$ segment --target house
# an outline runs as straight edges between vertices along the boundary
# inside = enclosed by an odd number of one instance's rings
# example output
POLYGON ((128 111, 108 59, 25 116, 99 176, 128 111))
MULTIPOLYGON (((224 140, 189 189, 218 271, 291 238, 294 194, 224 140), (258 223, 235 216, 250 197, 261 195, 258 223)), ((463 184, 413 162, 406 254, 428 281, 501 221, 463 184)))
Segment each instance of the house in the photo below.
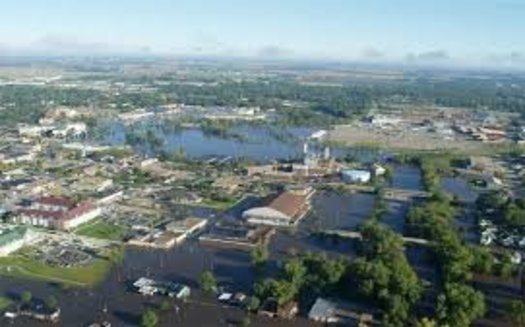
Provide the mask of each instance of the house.
POLYGON ((510 259, 511 259, 511 262, 517 265, 520 265, 522 262, 522 254, 520 252, 516 251, 514 252, 513 252, 510 259))
POLYGON ((525 237, 524 237, 518 242, 518 246, 521 248, 525 248, 525 237))
POLYGON ((366 183, 370 181, 371 179, 371 175, 370 171, 364 170, 348 169, 346 169, 341 171, 341 176, 343 180, 344 181, 348 183, 366 183))
POLYGON ((294 318, 298 314, 299 310, 298 303, 293 301, 283 305, 279 305, 276 299, 272 298, 267 298, 263 303, 258 313, 271 318, 290 319, 294 318))
POLYGON ((502 240, 501 241, 502 245, 508 247, 513 246, 516 241, 516 237, 515 235, 511 235, 506 237, 502 240))
POLYGON ((158 292, 158 288, 156 287, 156 283, 154 280, 143 277, 142 277, 133 283, 133 287, 135 288, 137 292, 143 295, 151 296, 157 293, 158 292))
POLYGON ((77 136, 81 136, 86 134, 87 132, 87 126, 86 124, 81 122, 76 122, 78 123, 73 123, 67 124, 63 126, 55 128, 51 131, 51 135, 55 137, 77 136))
POLYGON ((314 304, 308 314, 308 319, 325 324, 334 324, 347 326, 352 325, 367 326, 374 323, 374 319, 373 315, 369 313, 370 309, 357 304, 321 298, 317 298, 314 304))
POLYGON ((486 246, 487 246, 493 243, 496 239, 496 234, 492 231, 494 230, 485 230, 481 232, 480 244, 486 246))
POLYGON ((135 288, 137 292, 145 296, 162 295, 166 295, 173 298, 182 299, 189 297, 191 293, 191 289, 186 285, 170 282, 156 281, 148 278, 142 277, 133 283, 133 287, 135 288))
POLYGON ((41 151, 41 146, 37 145, 33 146, 25 145, 10 145, 0 149, 0 163, 7 164, 14 164, 24 162, 34 161, 39 151, 41 151))
POLYGON ((266 206, 257 207, 246 210, 242 214, 243 219, 251 224, 255 224, 277 226, 288 226, 295 225, 310 209, 310 205, 309 200, 313 192, 311 192, 305 195, 298 194, 297 192, 286 191, 278 195, 274 198, 267 202, 266 206))
POLYGON ((30 125, 20 124, 18 127, 18 132, 19 136, 24 137, 32 138, 39 137, 51 131, 52 131, 53 128, 49 126, 30 125))
POLYGON ((324 324, 333 323, 339 323, 343 322, 341 317, 339 317, 337 312, 338 308, 336 303, 322 298, 318 298, 310 310, 308 314, 308 318, 317 322, 326 323, 324 324))
POLYGON ((191 294, 191 290, 189 286, 180 284, 172 283, 170 283, 169 286, 168 296, 178 299, 184 299, 188 298, 191 294))
POLYGON ((31 318, 37 320, 55 323, 59 321, 61 314, 61 308, 50 308, 44 301, 37 299, 33 299, 30 303, 26 303, 21 306, 17 315, 31 318))

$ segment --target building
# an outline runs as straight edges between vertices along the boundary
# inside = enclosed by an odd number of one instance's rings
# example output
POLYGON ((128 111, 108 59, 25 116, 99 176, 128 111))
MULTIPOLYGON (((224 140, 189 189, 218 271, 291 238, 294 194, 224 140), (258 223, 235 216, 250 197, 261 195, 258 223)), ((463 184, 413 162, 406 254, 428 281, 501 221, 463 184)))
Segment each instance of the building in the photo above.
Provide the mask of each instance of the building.
POLYGON ((111 204, 122 199, 124 194, 122 190, 107 189, 97 193, 96 196, 97 200, 96 201, 97 205, 102 206, 111 204))
POLYGON ((266 316, 272 318, 276 318, 285 319, 289 320, 294 318, 298 314, 299 310, 298 303, 293 301, 283 305, 279 305, 276 299, 272 298, 267 298, 263 303, 258 313, 260 315, 266 316))
POLYGON ((46 211, 53 211, 66 212, 74 206, 74 202, 70 198, 58 196, 42 196, 44 197, 37 198, 33 200, 31 205, 31 209, 35 210, 46 211))
POLYGON ((17 226, 12 228, 8 228, 0 230, 0 256, 6 256, 18 250, 28 243, 34 236, 33 232, 31 232, 28 228, 21 226, 17 226))
POLYGON ((178 233, 184 233, 188 235, 193 233, 196 231, 205 227, 208 221, 208 220, 201 218, 189 217, 182 220, 175 221, 168 223, 165 227, 167 231, 178 233))
POLYGON ((204 245, 233 248, 247 250, 251 249, 260 244, 268 244, 275 231, 274 227, 262 226, 248 226, 231 223, 217 223, 205 234, 201 235, 199 238, 199 242, 204 245))
POLYGON ((346 169, 341 171, 341 176, 343 180, 344 181, 348 183, 366 183, 370 181, 371 179, 371 174, 369 171, 365 170, 346 169))
POLYGON ((337 305, 333 302, 322 298, 318 298, 310 310, 308 314, 308 318, 317 322, 325 323, 326 324, 331 323, 335 324, 341 322, 341 318, 337 314, 337 305))
POLYGON ((371 309, 356 304, 339 301, 330 300, 322 298, 318 298, 308 313, 308 319, 325 324, 334 324, 348 326, 368 326, 374 324, 374 319, 373 315, 369 313, 371 309))
POLYGON ((312 191, 304 195, 289 191, 287 191, 280 194, 267 202, 268 204, 264 206, 249 209, 243 212, 242 216, 244 220, 251 224, 255 224, 275 226, 289 226, 294 225, 309 211, 310 207, 309 199, 313 193, 312 191))
POLYGON ((34 138, 39 137, 47 133, 51 132, 53 128, 49 126, 32 125, 28 125, 22 124, 18 126, 18 132, 19 136, 23 137, 34 138))
POLYGON ((87 125, 84 123, 78 122, 76 123, 70 123, 63 126, 54 128, 51 132, 51 135, 55 137, 77 136, 81 136, 86 134, 87 132, 87 125))
POLYGON ((9 145, 0 149, 0 163, 7 164, 17 164, 15 163, 34 161, 37 155, 41 150, 41 145, 9 145))
POLYGON ((167 282, 157 281, 143 277, 142 277, 133 283, 133 287, 135 288, 137 292, 145 296, 162 295, 166 295, 170 297, 180 299, 184 299, 190 296, 191 290, 188 286, 181 284, 171 282, 167 282))
POLYGON ((18 224, 22 224, 64 230, 70 230, 95 218, 101 214, 101 209, 89 201, 82 202, 77 204, 69 198, 65 197, 58 197, 49 196, 38 198, 32 201, 30 207, 18 210, 14 214, 11 218, 12 222, 18 224))
POLYGON ((374 176, 382 176, 386 174, 387 170, 382 166, 376 163, 372 165, 371 169, 373 172, 374 176))

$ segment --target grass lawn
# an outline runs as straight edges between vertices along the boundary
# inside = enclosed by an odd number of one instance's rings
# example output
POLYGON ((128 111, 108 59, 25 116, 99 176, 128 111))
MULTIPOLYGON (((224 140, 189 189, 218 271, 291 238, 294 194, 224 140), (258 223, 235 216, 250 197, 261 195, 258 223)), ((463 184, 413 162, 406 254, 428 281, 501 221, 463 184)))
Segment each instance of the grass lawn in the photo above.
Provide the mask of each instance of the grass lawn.
POLYGON ((197 204, 197 206, 203 206, 215 209, 222 211, 224 211, 234 206, 239 200, 240 199, 230 199, 226 201, 219 201, 208 199, 204 199, 202 202, 197 204))
POLYGON ((10 277, 51 281, 68 285, 83 286, 92 286, 102 281, 106 276, 114 263, 122 258, 122 249, 113 249, 107 259, 96 259, 93 264, 86 266, 69 268, 48 266, 35 260, 20 256, 10 256, 0 258, 0 275, 10 277))
POLYGON ((125 229, 123 227, 107 223, 100 221, 83 226, 81 226, 74 232, 78 235, 102 239, 118 241, 122 240, 126 233, 125 229))
POLYGON ((11 300, 5 297, 0 297, 0 310, 2 310, 8 307, 12 302, 11 300))

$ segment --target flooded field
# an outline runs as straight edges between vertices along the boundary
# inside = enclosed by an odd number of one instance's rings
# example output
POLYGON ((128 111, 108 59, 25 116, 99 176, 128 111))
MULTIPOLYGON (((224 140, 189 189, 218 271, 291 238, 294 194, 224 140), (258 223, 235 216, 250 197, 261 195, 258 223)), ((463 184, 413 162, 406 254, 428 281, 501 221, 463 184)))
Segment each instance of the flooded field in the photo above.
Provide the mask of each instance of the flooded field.
MULTIPOLYGON (((237 158, 241 157, 263 162, 280 159, 300 158, 303 154, 303 144, 312 133, 319 129, 314 127, 293 127, 282 129, 277 127, 250 125, 236 125, 229 130, 229 135, 219 136, 208 133, 197 127, 180 129, 170 127, 167 122, 154 124, 150 123, 127 126, 116 121, 103 127, 96 137, 97 141, 111 145, 121 145, 126 144, 126 133, 151 133, 155 139, 162 140, 160 144, 153 146, 150 142, 142 141, 132 145, 138 152, 149 155, 155 155, 161 151, 172 152, 183 150, 186 155, 193 158, 202 158, 214 156, 225 157, 231 156, 237 158)), ((359 161, 370 162, 376 160, 381 152, 377 150, 357 147, 353 148, 331 148, 331 155, 335 157, 342 157, 349 156, 359 161)), ((323 150, 313 148, 313 150, 323 150)))

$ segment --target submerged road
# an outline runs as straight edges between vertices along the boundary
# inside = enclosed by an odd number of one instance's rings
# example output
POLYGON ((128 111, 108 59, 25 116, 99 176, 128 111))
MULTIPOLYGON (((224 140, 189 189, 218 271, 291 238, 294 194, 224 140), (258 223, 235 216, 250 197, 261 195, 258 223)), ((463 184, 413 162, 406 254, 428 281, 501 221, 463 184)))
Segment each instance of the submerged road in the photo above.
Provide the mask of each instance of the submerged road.
MULTIPOLYGON (((428 192, 421 190, 415 190, 396 188, 388 187, 384 187, 384 195, 386 199, 392 200, 396 200, 405 201, 414 198, 426 198, 430 196, 428 192)), ((334 187, 342 187, 349 191, 367 193, 374 193, 377 189, 374 187, 369 185, 353 184, 349 184, 338 182, 324 183, 323 185, 334 187)))
MULTIPOLYGON (((361 239, 362 237, 361 233, 357 231, 332 230, 328 230, 324 232, 327 234, 334 235, 335 235, 346 238, 357 239, 361 239)), ((405 237, 403 236, 402 238, 405 243, 409 243, 421 245, 427 245, 430 243, 428 240, 420 238, 409 237, 405 237)))

